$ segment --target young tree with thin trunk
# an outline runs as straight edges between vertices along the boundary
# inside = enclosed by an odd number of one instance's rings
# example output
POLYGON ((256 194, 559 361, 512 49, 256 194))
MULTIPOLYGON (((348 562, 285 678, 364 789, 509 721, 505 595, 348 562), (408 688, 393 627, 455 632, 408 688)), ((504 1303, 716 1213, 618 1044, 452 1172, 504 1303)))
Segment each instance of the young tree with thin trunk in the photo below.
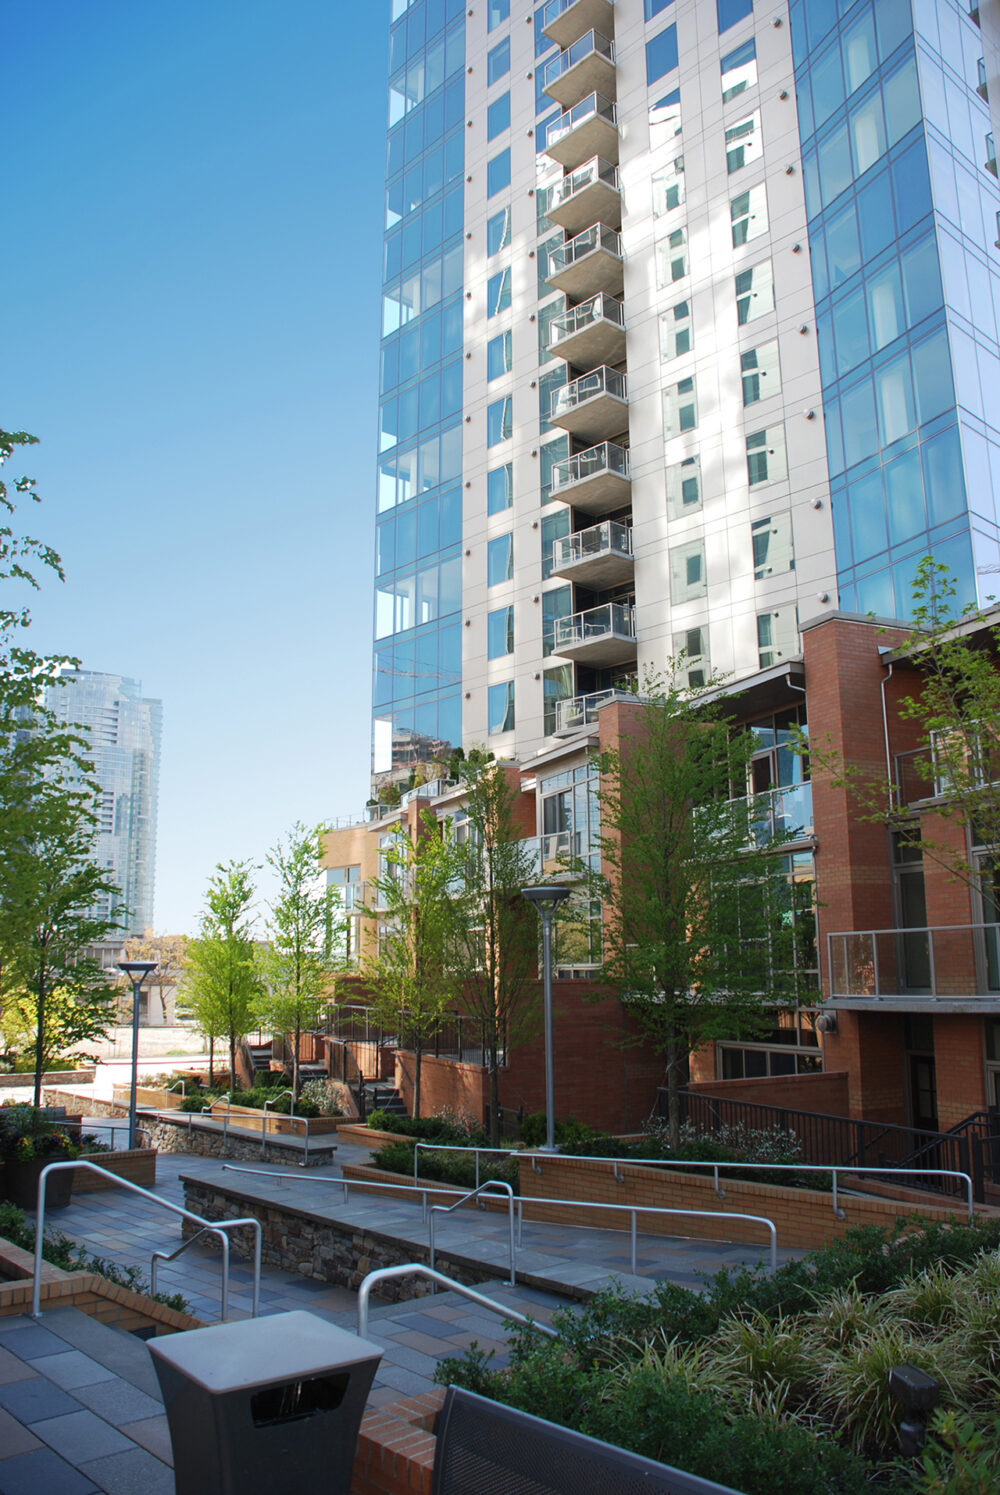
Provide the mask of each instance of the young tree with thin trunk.
POLYGON ((604 955, 601 975, 666 1060, 669 1132, 674 1145, 679 1140, 681 1087, 689 1053, 709 1041, 751 1037, 765 1027, 772 1009, 789 989, 794 966, 792 894, 775 851, 788 836, 770 834, 759 797, 747 797, 747 769, 755 744, 749 731, 735 729, 698 692, 650 678, 633 708, 630 728, 620 745, 599 755, 602 873, 591 882, 604 904, 604 955))
POLYGON ((227 1037, 231 1083, 235 1083, 237 1043, 253 1029, 260 990, 253 934, 253 905, 256 894, 249 862, 242 861, 219 865, 210 880, 199 935, 189 942, 185 959, 187 989, 197 1022, 209 1038, 227 1037))

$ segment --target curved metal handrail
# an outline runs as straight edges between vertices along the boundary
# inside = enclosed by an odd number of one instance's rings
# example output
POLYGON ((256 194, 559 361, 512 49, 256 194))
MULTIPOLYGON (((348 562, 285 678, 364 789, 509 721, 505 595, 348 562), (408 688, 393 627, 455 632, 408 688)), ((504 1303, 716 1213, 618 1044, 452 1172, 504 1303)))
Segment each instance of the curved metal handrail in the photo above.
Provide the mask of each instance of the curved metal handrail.
POLYGON ((507 1319, 524 1325, 551 1338, 558 1338, 557 1333, 552 1328, 492 1299, 422 1263, 409 1263, 375 1270, 364 1278, 358 1290, 358 1335, 365 1338, 368 1330, 368 1301, 371 1290, 375 1283, 409 1275, 418 1275, 434 1282, 507 1319))
POLYGON ((435 1239, 435 1213, 451 1213, 464 1204, 477 1199, 488 1190, 498 1190, 506 1194, 508 1203, 509 1255, 509 1285, 516 1286, 514 1210, 514 1195, 512 1187, 503 1180, 488 1180, 482 1185, 463 1195, 450 1205, 438 1204, 431 1206, 429 1220, 429 1261, 431 1268, 435 1267, 436 1258, 435 1239))
POLYGON ((45 1193, 49 1175, 56 1171, 79 1169, 90 1171, 118 1186, 141 1195, 170 1212, 195 1223, 204 1230, 219 1234, 223 1241, 223 1284, 222 1315, 223 1321, 228 1311, 228 1261, 229 1241, 224 1232, 232 1227, 250 1227, 254 1232, 253 1279, 253 1317, 258 1314, 262 1245, 262 1230, 260 1221, 252 1217, 214 1222, 208 1221, 188 1210, 165 1199, 134 1183, 85 1160, 49 1163, 39 1175, 36 1221, 36 1232, 33 1265, 31 1317, 40 1319, 41 1272, 45 1217, 45 1193))

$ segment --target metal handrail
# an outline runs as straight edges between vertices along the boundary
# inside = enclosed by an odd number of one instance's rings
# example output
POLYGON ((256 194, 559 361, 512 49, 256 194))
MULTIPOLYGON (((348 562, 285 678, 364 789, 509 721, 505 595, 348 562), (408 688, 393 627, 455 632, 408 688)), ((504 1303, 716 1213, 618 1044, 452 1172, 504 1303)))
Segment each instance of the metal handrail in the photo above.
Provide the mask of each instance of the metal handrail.
POLYGON ((190 1211, 90 1162, 79 1160, 48 1164, 39 1175, 32 1288, 31 1317, 40 1319, 41 1271, 44 1236, 45 1193, 49 1175, 54 1172, 80 1168, 94 1173, 118 1186, 139 1194, 172 1213, 198 1224, 203 1230, 219 1235, 222 1242, 223 1263, 221 1317, 224 1322, 228 1313, 229 1241, 224 1231, 234 1228, 250 1227, 254 1231, 253 1278, 253 1317, 258 1314, 262 1245, 262 1229, 259 1221, 251 1217, 215 1222, 208 1221, 190 1211))
POLYGON ((291 1102, 290 1115, 294 1117, 294 1106, 296 1098, 294 1090, 289 1087, 278 1092, 273 1096, 265 1100, 262 1109, 266 1112, 271 1105, 281 1098, 286 1095, 291 1097, 291 1102))
POLYGON ((167 1087, 164 1093, 169 1094, 176 1090, 179 1084, 182 1098, 186 1098, 186 1081, 182 1078, 174 1082, 171 1086, 167 1087))
MULTIPOLYGON (((151 1294, 156 1297, 158 1266, 160 1262, 172 1262, 204 1235, 211 1234, 219 1237, 222 1251, 221 1322, 226 1322, 228 1315, 229 1274, 229 1240, 222 1226, 206 1225, 200 1229, 171 1253, 157 1250, 152 1253, 150 1270, 151 1284, 151 1294)), ((254 1275, 251 1318, 259 1315, 259 1271, 254 1275)), ((258 1224, 258 1251, 260 1230, 259 1222, 253 1222, 258 1224)), ((240 1223, 251 1223, 249 1219, 240 1223)))
POLYGON ((222 1170, 278 1179, 284 1182, 299 1183, 311 1183, 328 1182, 340 1185, 344 1192, 343 1201, 345 1205, 349 1202, 349 1192, 352 1184, 362 1189, 388 1191, 403 1191, 420 1195, 422 1208, 421 1222, 426 1224, 428 1217, 427 1199, 431 1195, 458 1195, 458 1190, 444 1184, 436 1186, 401 1184, 390 1184, 381 1180, 358 1179, 352 1180, 342 1177, 335 1177, 312 1174, 307 1178, 292 1174, 276 1173, 267 1169, 258 1169, 223 1163, 222 1170))
POLYGON ((480 1154, 486 1154, 507 1159, 519 1157, 524 1154, 518 1149, 497 1147, 486 1147, 452 1144, 436 1144, 422 1139, 414 1142, 414 1187, 418 1187, 419 1171, 419 1150, 458 1152, 475 1154, 475 1186, 478 1191, 481 1185, 480 1172, 480 1154))
POLYGON ((433 1269, 436 1261, 435 1238, 435 1212, 451 1213, 462 1205, 476 1199, 488 1190, 497 1190, 506 1195, 508 1200, 509 1257, 510 1265, 509 1285, 516 1286, 514 1210, 514 1195, 512 1187, 506 1182, 499 1180, 487 1180, 484 1184, 464 1195, 450 1205, 437 1204, 431 1207, 429 1221, 429 1262, 433 1269))
POLYGON ((358 1290, 358 1337, 366 1337, 368 1330, 368 1301, 372 1287, 378 1282, 410 1275, 418 1275, 434 1282, 507 1319, 542 1333, 551 1338, 558 1338, 557 1332, 549 1326, 541 1323, 480 1293, 469 1287, 421 1263, 408 1263, 372 1271, 364 1278, 358 1290))
MULTIPOLYGON (((108 1121, 97 1121, 84 1116, 79 1122, 59 1119, 54 1119, 47 1124, 56 1127, 64 1127, 70 1132, 78 1133, 81 1147, 86 1135, 92 1132, 103 1130, 110 1131, 113 1135, 126 1129, 122 1126, 117 1126, 108 1121)), ((143 1126, 136 1126, 135 1131, 137 1136, 144 1134, 151 1148, 152 1144, 152 1134, 150 1128, 143 1126)))

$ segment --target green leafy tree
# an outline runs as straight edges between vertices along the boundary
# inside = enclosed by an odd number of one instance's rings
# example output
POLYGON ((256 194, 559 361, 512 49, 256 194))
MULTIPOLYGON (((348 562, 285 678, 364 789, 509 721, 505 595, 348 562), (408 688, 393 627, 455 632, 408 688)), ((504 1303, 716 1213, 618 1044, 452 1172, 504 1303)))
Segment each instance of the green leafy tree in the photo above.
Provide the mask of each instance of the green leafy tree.
POLYGON ((500 1144, 499 1076, 505 1053, 532 1035, 539 1024, 540 1006, 537 990, 538 938, 537 917, 523 898, 522 888, 539 882, 537 863, 514 820, 518 793, 504 766, 473 750, 460 767, 466 792, 464 807, 466 838, 457 844, 461 862, 461 889, 453 907, 457 962, 464 975, 463 1006, 481 1025, 489 1084, 489 1128, 491 1144, 500 1144))
POLYGON ((414 1115, 420 1117, 423 1054, 427 1043, 440 1028, 444 1015, 455 1004, 462 985, 455 957, 455 887, 459 866, 447 823, 442 827, 431 811, 425 811, 412 838, 406 826, 398 826, 383 851, 379 875, 371 881, 375 899, 366 912, 379 919, 377 952, 365 961, 363 971, 376 1011, 383 1024, 397 1029, 400 1040, 411 1044, 414 1052, 414 1115))
POLYGON ((733 729, 721 710, 671 679, 647 678, 635 702, 632 725, 619 747, 599 754, 602 873, 590 881, 604 905, 602 976, 665 1059, 671 1144, 679 1142, 679 1095, 689 1053, 709 1041, 753 1036, 765 1027, 769 1009, 788 992, 794 966, 792 894, 774 852, 786 838, 769 833, 760 799, 746 796, 748 764, 755 745, 751 733, 733 729))
POLYGON ((253 930, 253 908, 255 893, 251 865, 245 861, 219 864, 209 883, 198 936, 189 942, 185 956, 186 992, 197 1022, 214 1047, 215 1040, 224 1037, 228 1043, 230 1076, 235 1081, 237 1043, 254 1028, 260 987, 253 930))
POLYGON ((295 824, 285 842, 279 842, 267 855, 267 861, 278 877, 278 892, 265 925, 270 942, 259 951, 259 966, 262 982, 260 1013, 264 1021, 277 1031, 292 1036, 293 1066, 293 1088, 297 1098, 300 1092, 300 1051, 302 1030, 315 1020, 319 1005, 329 993, 331 975, 335 964, 332 954, 340 936, 342 921, 337 920, 333 892, 322 887, 320 874, 321 828, 295 824))

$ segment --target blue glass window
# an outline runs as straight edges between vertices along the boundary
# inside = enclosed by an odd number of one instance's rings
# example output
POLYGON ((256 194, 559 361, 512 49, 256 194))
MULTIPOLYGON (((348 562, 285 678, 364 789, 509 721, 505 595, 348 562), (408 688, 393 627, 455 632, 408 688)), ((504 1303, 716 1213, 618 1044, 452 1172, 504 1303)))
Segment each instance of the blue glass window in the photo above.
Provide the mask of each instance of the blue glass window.
POLYGON ((551 576, 554 563, 554 544, 557 539, 567 536, 570 532, 570 511, 568 507, 561 505, 543 517, 541 523, 541 564, 543 581, 551 576))
POLYGON ((490 104, 487 111, 487 140, 492 141, 497 135, 510 128, 511 114, 510 93, 508 89, 490 104))
POLYGON ((514 606, 507 606, 488 613, 487 624, 488 659, 493 659, 512 654, 514 649, 514 606))
POLYGON ((513 730, 515 725, 514 696, 514 681, 488 686, 488 732, 492 735, 513 730))
POLYGON ((510 13, 510 0, 488 0, 488 31, 492 31, 496 26, 509 19, 510 13))
POLYGON ((869 375, 849 390, 843 392, 840 399, 842 415, 845 464, 850 468, 878 449, 878 439, 874 395, 871 379, 869 375))
POLYGON ((487 584, 490 586, 511 580, 513 575, 513 536, 509 533, 490 540, 487 547, 487 584))
POLYGON ((834 289, 854 275, 861 265, 861 253, 858 235, 857 220, 854 204, 849 202, 842 210, 828 220, 826 230, 826 246, 830 288, 834 289))
POLYGON ((487 407, 487 446, 491 447, 511 437, 512 433, 512 397, 508 395, 498 401, 494 402, 487 407))
POLYGON ((489 278, 487 288, 487 314, 490 318, 511 306, 511 271, 508 267, 489 278))
POLYGON ((678 66, 678 53, 676 25, 672 25, 666 28, 646 44, 646 81, 649 86, 678 66))
POLYGON ((510 71, 510 37, 506 38, 489 52, 487 58, 487 82, 489 86, 510 71))
POLYGON ((546 591, 542 597, 542 656, 547 657, 554 652, 555 638, 555 624, 558 619, 571 616, 573 610, 571 585, 567 585, 546 591))
POLYGON ((926 524, 923 483, 919 450, 913 448, 883 468, 890 545, 895 545, 912 539, 925 530, 926 524))
POLYGON ((955 399, 947 334, 942 326, 930 336, 915 344, 912 350, 913 362, 913 385, 916 404, 916 421, 921 425, 955 404, 955 399))
POLYGON ((753 0, 717 0, 717 12, 718 30, 721 34, 746 17, 753 14, 753 0))
POLYGON ((489 218, 487 222, 487 255, 492 256, 511 243, 510 209, 507 208, 489 218))
POLYGON ((832 314, 837 360, 838 374, 846 373, 870 356, 870 350, 863 288, 858 286, 851 294, 839 300, 832 308, 832 314))
POLYGON ((895 233, 891 194, 888 173, 882 170, 862 188, 857 192, 857 212, 862 254, 865 260, 873 259, 893 240, 895 233))
POLYGON ((512 363, 512 335, 509 330, 491 339, 487 345, 487 376, 488 382, 511 371, 512 363))
POLYGON ((755 37, 751 39, 721 59, 722 89, 723 102, 727 102, 745 91, 757 81, 756 53, 755 37))
POLYGON ((487 162, 487 196, 491 197, 510 186, 511 176, 511 156, 509 147, 487 162))
POLYGON ((930 525, 937 525, 962 513, 965 506, 965 488, 958 426, 954 425, 923 444, 921 453, 930 525))
POLYGON ((508 463, 500 467, 489 471, 487 475, 487 509, 490 516, 513 506, 512 464, 508 463))
POLYGON ((673 0, 644 0, 644 17, 647 22, 652 19, 669 5, 673 3, 673 0))
POLYGON ((854 561, 859 561, 870 556, 883 554, 887 548, 886 524, 881 472, 877 470, 850 484, 848 491, 849 514, 854 561))

